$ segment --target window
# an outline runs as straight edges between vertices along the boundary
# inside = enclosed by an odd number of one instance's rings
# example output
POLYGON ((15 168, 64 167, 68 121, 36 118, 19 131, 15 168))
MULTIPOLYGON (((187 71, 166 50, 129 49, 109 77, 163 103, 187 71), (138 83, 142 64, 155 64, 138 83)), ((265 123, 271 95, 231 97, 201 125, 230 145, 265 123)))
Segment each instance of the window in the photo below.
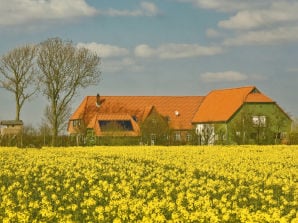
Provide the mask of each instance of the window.
POLYGON ((254 91, 250 92, 255 94, 257 93, 260 93, 260 91, 256 88, 252 90, 254 91))
POLYGON ((177 141, 181 141, 181 133, 179 132, 175 132, 175 140, 177 141))
POLYGON ((186 138, 187 142, 190 142, 192 139, 192 134, 191 133, 187 133, 186 138))
POLYGON ((130 120, 100 120, 99 123, 99 125, 102 131, 133 131, 133 128, 132 124, 130 120))
POLYGON ((150 136, 151 141, 151 145, 155 145, 156 139, 156 134, 152 133, 150 136))
POLYGON ((286 139, 287 137, 287 133, 285 132, 279 132, 277 133, 276 134, 276 139, 286 139))
POLYGON ((87 131, 87 135, 90 136, 94 136, 94 130, 90 128, 88 128, 87 131))
POLYGON ((220 137, 219 137, 218 133, 217 135, 216 133, 214 138, 217 142, 218 141, 220 137))
POLYGON ((287 138, 287 134, 289 133, 285 132, 282 132, 281 135, 281 139, 283 139, 287 138))
POLYGON ((250 138, 256 140, 257 138, 257 133, 254 132, 250 134, 250 138))
POLYGON ((81 125, 81 120, 80 119, 77 119, 72 121, 73 123, 73 127, 80 127, 81 125))
POLYGON ((156 134, 152 133, 153 134, 150 134, 151 141, 152 140, 156 141, 156 134))
POLYGON ((265 127, 266 125, 266 116, 253 116, 252 119, 253 125, 257 127, 265 127))
POLYGON ((152 118, 151 122, 152 120, 152 124, 156 124, 157 122, 158 121, 154 118, 152 118))
POLYGON ((222 137, 223 140, 227 140, 227 135, 225 134, 223 134, 222 137))

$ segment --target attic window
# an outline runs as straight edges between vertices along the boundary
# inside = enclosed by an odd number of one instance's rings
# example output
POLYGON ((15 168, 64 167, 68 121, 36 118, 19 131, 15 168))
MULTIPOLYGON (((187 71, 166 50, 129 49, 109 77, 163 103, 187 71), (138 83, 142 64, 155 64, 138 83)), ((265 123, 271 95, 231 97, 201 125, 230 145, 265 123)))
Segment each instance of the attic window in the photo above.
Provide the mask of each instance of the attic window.
POLYGON ((102 131, 110 132, 117 131, 133 131, 133 127, 131 121, 129 120, 100 120, 99 123, 99 125, 102 131))
POLYGON ((254 88, 251 93, 253 93, 251 94, 260 93, 260 91, 256 88, 254 88))

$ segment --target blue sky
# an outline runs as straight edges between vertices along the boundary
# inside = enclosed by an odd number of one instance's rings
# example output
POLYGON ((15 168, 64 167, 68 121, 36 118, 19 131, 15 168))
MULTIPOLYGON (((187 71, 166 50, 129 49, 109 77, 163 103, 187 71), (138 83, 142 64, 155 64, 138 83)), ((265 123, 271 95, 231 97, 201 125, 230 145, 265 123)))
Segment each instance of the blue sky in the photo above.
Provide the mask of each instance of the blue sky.
MULTIPOLYGON (((102 80, 99 85, 82 90, 73 102, 74 110, 85 96, 99 93, 103 95, 205 95, 213 89, 253 85, 277 102, 291 116, 298 117, 297 89, 298 83, 298 2, 294 0, 160 0, 151 1, 126 0, 0 0, 0 56, 16 47, 29 43, 38 43, 52 37, 59 37, 65 40, 72 40, 78 47, 83 46, 98 53, 102 59, 102 80)), ((46 101, 42 96, 37 96, 25 105, 20 117, 27 123, 37 125, 41 122, 46 101)), ((1 105, 0 120, 14 118, 14 102, 12 94, 0 88, 0 101, 1 105)))

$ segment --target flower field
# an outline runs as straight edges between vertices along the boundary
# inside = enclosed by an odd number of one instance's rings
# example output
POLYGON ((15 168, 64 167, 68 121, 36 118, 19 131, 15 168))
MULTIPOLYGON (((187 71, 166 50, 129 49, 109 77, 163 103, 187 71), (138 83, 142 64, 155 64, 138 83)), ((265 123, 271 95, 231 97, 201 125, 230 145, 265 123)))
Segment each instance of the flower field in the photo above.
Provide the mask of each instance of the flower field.
POLYGON ((93 147, 25 149, 9 148, 0 148, 0 222, 134 222, 298 222, 298 146, 239 146, 223 147, 219 146, 203 147, 186 146, 176 147, 157 147, 134 146, 132 147, 93 147))

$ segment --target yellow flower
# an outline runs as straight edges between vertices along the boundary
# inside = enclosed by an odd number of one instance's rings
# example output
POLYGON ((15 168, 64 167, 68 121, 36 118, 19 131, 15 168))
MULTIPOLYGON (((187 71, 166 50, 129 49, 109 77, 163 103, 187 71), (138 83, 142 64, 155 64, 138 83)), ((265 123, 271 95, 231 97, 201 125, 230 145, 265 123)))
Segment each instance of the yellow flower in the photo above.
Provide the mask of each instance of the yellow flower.
POLYGON ((51 196, 52 200, 56 201, 58 198, 56 194, 52 194, 51 196))
POLYGON ((115 218, 113 221, 113 223, 121 223, 122 222, 120 218, 115 218))
POLYGON ((54 219, 60 222, 70 222, 74 221, 95 222, 119 221, 126 222, 190 222, 194 221, 227 222, 234 220, 241 222, 298 222, 296 209, 298 192, 297 173, 298 151, 296 147, 288 146, 217 146, 143 147, 103 147, 45 148, 38 150, 29 149, 25 152, 15 148, 0 148, 0 155, 1 177, 11 180, 0 186, 0 210, 5 210, 0 221, 9 222, 32 221, 32 223, 49 222, 54 219))
POLYGON ((229 221, 230 217, 230 214, 229 213, 225 213, 223 216, 223 220, 225 221, 229 221))

